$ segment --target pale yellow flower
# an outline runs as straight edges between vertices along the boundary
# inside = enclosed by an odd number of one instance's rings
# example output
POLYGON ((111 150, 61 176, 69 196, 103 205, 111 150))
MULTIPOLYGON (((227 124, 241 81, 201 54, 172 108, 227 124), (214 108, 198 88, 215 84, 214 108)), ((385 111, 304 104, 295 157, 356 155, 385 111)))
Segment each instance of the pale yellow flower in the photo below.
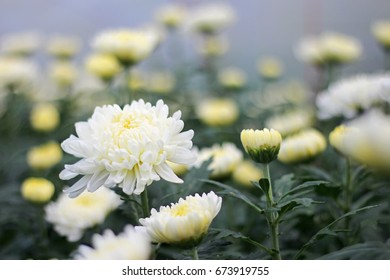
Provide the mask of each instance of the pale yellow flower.
POLYGON ((225 38, 218 36, 207 36, 199 47, 199 52, 203 55, 207 57, 216 57, 221 56, 227 52, 229 48, 228 42, 225 38))
POLYGON ((282 140, 281 134, 277 131, 273 129, 264 128, 263 130, 243 129, 240 136, 242 144, 245 150, 251 157, 255 162, 264 163, 266 164, 271 162, 277 158, 282 140))
POLYGON ((314 158, 323 152, 326 148, 326 140, 324 136, 317 130, 310 128, 288 137, 284 139, 281 145, 279 154, 278 158, 281 162, 286 163, 297 163, 306 161, 314 158))
POLYGON ((211 172, 210 177, 213 179, 222 179, 230 176, 233 171, 242 160, 243 156, 241 150, 238 149, 235 144, 229 142, 225 142, 220 145, 215 143, 213 146, 201 149, 198 153, 197 159, 194 165, 195 167, 199 167, 205 162, 211 159, 211 163, 209 164, 208 168, 211 172))
POLYGON ((151 92, 158 94, 168 94, 173 91, 175 87, 176 81, 174 76, 170 72, 166 71, 156 71, 148 74, 148 78, 147 89, 151 92))
POLYGON ((109 229, 105 230, 102 235, 96 234, 92 236, 92 247, 84 245, 79 246, 75 259, 86 260, 146 260, 150 258, 152 250, 151 242, 148 235, 135 230, 132 225, 127 225, 122 233, 116 235, 109 229))
POLYGON ((256 166, 252 161, 246 160, 241 162, 240 162, 234 170, 232 176, 233 180, 239 184, 246 187, 253 187, 252 182, 251 184, 252 181, 257 182, 263 177, 263 173, 261 169, 256 166))
POLYGON ((141 227, 137 227, 136 229, 149 235, 154 243, 163 243, 174 244, 185 247, 192 247, 198 245, 202 239, 206 234, 211 223, 221 209, 222 198, 217 196, 213 191, 207 194, 188 196, 184 199, 180 198, 179 202, 168 206, 164 206, 160 207, 159 211, 152 209, 150 218, 140 219, 141 227))
POLYGON ((383 20, 385 21, 380 21, 376 22, 373 24, 371 29, 373 34, 375 38, 384 48, 389 49, 390 47, 390 20, 383 20))
POLYGON ((16 57, 0 57, 0 87, 13 88, 13 89, 23 87, 27 85, 31 85, 36 78, 37 78, 38 68, 34 62, 28 59, 16 57))
POLYGON ((246 82, 246 74, 241 69, 232 67, 228 67, 221 70, 218 74, 218 80, 219 82, 224 88, 232 90, 236 90, 240 89, 244 87, 246 82))
POLYGON ((145 89, 147 85, 147 82, 146 75, 140 71, 136 69, 132 69, 130 76, 128 80, 128 86, 131 91, 140 91, 145 89))
POLYGON ((30 121, 32 126, 35 130, 42 131, 46 132, 54 130, 58 125, 60 121, 60 117, 59 113, 57 109, 53 104, 47 103, 41 103, 36 105, 35 105, 32 110, 30 117, 30 121))
POLYGON ((300 110, 296 109, 296 110, 286 112, 286 113, 274 116, 268 119, 267 119, 265 123, 267 127, 272 127, 276 130, 280 132, 282 136, 284 136, 298 132, 313 125, 314 121, 314 116, 313 111, 309 109, 305 110, 301 109, 300 110))
POLYGON ((239 115, 239 109, 236 103, 233 99, 227 98, 215 98, 213 99, 207 99, 201 102, 196 108, 196 113, 200 120, 207 125, 212 127, 219 126, 227 126, 232 124, 238 119, 239 115))
POLYGON ((259 61, 257 66, 258 68, 258 72, 260 75, 262 77, 269 80, 274 80, 279 78, 283 73, 283 66, 281 62, 277 58, 273 57, 265 57, 259 61))
POLYGON ((61 161, 63 155, 62 150, 59 144, 53 140, 49 142, 39 146, 34 147, 29 150, 27 154, 27 162, 30 167, 34 169, 48 169, 52 167, 61 161))
POLYGON ((96 36, 92 44, 93 47, 96 51, 113 55, 125 66, 133 65, 147 58, 154 50, 161 39, 160 34, 153 29, 150 28, 146 29, 121 29, 109 30, 101 33, 96 36))
POLYGON ((39 47, 41 43, 41 37, 39 33, 33 32, 19 32, 21 33, 4 34, 1 38, 1 45, 0 47, 1 51, 9 55, 18 56, 29 56, 33 54, 39 47))
POLYGON ((80 239, 86 229, 102 223, 110 212, 116 209, 123 202, 115 192, 107 188, 102 188, 92 193, 86 192, 75 198, 70 198, 64 193, 59 196, 58 200, 47 205, 45 209, 46 216, 46 220, 54 225, 55 231, 60 235, 66 237, 68 241, 73 242, 80 239))
POLYGON ((73 85, 78 75, 78 72, 75 66, 69 62, 61 61, 62 62, 57 62, 52 65, 50 73, 51 78, 60 86, 68 86, 73 85))
POLYGON ((36 203, 44 203, 50 200, 54 193, 55 189, 53 183, 44 178, 41 178, 31 177, 25 180, 24 180, 21 187, 21 191, 23 198, 29 201, 36 203))
POLYGON ((220 3, 215 4, 206 4, 197 8, 190 12, 190 17, 188 20, 188 25, 193 29, 201 33, 208 34, 214 34, 220 31, 235 21, 235 12, 231 7, 226 4, 220 3))
POLYGON ((175 28, 182 24, 187 14, 186 10, 183 6, 179 5, 171 4, 173 5, 168 5, 163 7, 159 10, 157 11, 156 15, 156 19, 162 24, 168 28, 175 28))
POLYGON ((352 37, 337 33, 331 32, 327 32, 315 37, 306 38, 300 42, 295 51, 297 58, 305 62, 317 65, 321 65, 330 63, 334 63, 336 64, 353 62, 360 58, 362 51, 362 47, 359 41, 352 37))
POLYGON ((48 53, 55 57, 59 59, 69 59, 73 57, 80 51, 81 47, 81 43, 79 39, 80 38, 69 36, 54 36, 48 41, 47 45, 47 49, 48 53))
POLYGON ((122 68, 117 59, 113 55, 107 54, 93 54, 88 57, 85 63, 86 70, 92 74, 105 81, 110 81, 115 77, 121 72, 122 68))
POLYGON ((181 176, 187 173, 189 166, 184 164, 179 164, 171 162, 168 161, 167 163, 169 166, 177 176, 181 176))

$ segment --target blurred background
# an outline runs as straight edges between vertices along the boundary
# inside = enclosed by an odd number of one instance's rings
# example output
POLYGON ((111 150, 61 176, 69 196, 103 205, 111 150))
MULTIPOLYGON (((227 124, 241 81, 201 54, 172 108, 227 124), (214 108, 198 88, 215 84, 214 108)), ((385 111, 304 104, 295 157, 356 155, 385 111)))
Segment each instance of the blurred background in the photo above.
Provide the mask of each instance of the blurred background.
MULTIPOLYGON (((331 30, 352 36, 361 41, 363 48, 363 56, 358 62, 348 66, 343 70, 345 74, 364 72, 371 72, 382 67, 383 60, 381 51, 371 34, 370 29, 371 24, 377 20, 386 19, 390 13, 390 0, 296 0, 292 1, 254 0, 241 1, 237 0, 221 1, 226 2, 234 8, 236 15, 236 22, 225 31, 229 41, 229 53, 224 59, 225 65, 233 65, 245 69, 249 77, 256 77, 254 61, 263 56, 273 55, 279 58, 285 66, 285 76, 296 78, 310 78, 310 73, 305 72, 304 64, 297 61, 293 54, 293 47, 303 36, 331 30)), ((79 58, 88 51, 91 39, 102 29, 122 27, 134 27, 143 26, 153 21, 156 11, 162 6, 169 3, 181 3, 190 7, 206 1, 196 0, 181 0, 177 1, 159 0, 122 0, 100 1, 86 0, 82 1, 74 0, 33 0, 29 1, 15 0, 0 0, 0 36, 4 34, 31 30, 41 32, 43 36, 49 36, 57 34, 67 34, 80 36, 84 43, 83 52, 79 54, 79 58)), ((161 56, 161 52, 155 52, 154 56, 161 56)))

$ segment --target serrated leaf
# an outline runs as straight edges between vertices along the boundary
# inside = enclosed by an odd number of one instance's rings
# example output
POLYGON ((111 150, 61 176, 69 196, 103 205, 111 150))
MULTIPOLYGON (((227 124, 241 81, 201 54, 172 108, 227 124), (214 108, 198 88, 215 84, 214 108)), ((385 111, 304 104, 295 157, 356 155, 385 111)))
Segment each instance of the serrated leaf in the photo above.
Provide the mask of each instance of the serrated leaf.
POLYGON ((309 247, 325 236, 328 235, 335 235, 332 233, 336 232, 331 229, 331 227, 335 225, 340 221, 346 218, 357 214, 360 212, 368 210, 373 208, 378 207, 378 205, 374 205, 372 206, 368 206, 354 210, 351 211, 341 216, 320 230, 314 235, 313 235, 307 243, 305 243, 295 256, 294 259, 296 259, 301 256, 304 251, 309 247))
POLYGON ((261 244, 244 235, 239 232, 237 232, 225 229, 218 229, 214 228, 209 230, 210 232, 214 232, 217 233, 216 238, 217 239, 231 237, 238 239, 240 239, 244 241, 254 245, 258 247, 266 252, 271 255, 273 254, 272 250, 261 244))
POLYGON ((381 242, 377 242, 373 242, 361 243, 346 247, 342 249, 325 255, 319 258, 323 260, 327 259, 338 260, 352 259, 355 260, 390 260, 390 245, 388 240, 387 244, 381 242))
POLYGON ((274 187, 273 186, 274 190, 275 196, 279 197, 290 190, 293 186, 295 182, 294 178, 294 174, 287 174, 278 179, 279 180, 275 180, 274 187))
POLYGON ((288 196, 292 195, 296 195, 297 196, 303 193, 306 193, 311 191, 314 190, 314 186, 315 187, 329 183, 326 181, 307 181, 302 184, 298 185, 298 186, 291 189, 285 193, 283 193, 279 200, 280 201, 281 201, 288 196))

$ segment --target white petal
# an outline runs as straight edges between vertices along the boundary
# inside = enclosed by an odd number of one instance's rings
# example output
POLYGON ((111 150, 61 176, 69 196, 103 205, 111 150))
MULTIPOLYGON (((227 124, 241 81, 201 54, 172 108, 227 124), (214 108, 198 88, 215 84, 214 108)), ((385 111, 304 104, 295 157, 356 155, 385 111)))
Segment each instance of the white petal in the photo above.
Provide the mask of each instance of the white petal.
POLYGON ((168 164, 165 163, 155 166, 155 169, 158 175, 162 177, 164 179, 171 182, 176 183, 183 183, 183 180, 178 177, 172 170, 169 166, 168 164))

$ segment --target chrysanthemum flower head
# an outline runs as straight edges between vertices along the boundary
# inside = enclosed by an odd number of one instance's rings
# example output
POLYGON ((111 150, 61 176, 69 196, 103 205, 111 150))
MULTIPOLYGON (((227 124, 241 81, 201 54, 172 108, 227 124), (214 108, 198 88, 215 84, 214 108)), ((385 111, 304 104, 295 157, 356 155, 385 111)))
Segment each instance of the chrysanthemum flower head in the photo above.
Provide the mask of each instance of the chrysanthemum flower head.
POLYGON ((246 74, 241 69, 233 67, 227 67, 229 68, 222 69, 218 74, 218 80, 221 85, 226 89, 231 90, 237 90, 241 89, 245 86, 246 80, 246 74))
POLYGON ((34 105, 34 106, 31 112, 30 117, 31 126, 36 130, 39 131, 48 132, 53 130, 59 125, 60 119, 60 115, 58 110, 56 106, 50 103, 44 102, 34 105))
POLYGON ((182 24, 187 14, 186 10, 183 6, 175 4, 171 4, 163 7, 159 10, 157 11, 156 16, 157 21, 158 21, 162 24, 168 28, 175 28, 182 24))
POLYGON ((277 158, 282 140, 282 138, 279 132, 273 129, 268 129, 266 128, 262 130, 245 129, 241 131, 241 141, 243 146, 245 150, 255 162, 262 163, 269 163, 277 158))
POLYGON ((143 227, 138 227, 137 229, 148 234, 151 238, 153 242, 162 243, 174 244, 185 247, 192 247, 197 245, 208 231, 209 226, 220 210, 222 202, 222 198, 217 196, 214 192, 201 195, 197 194, 193 196, 188 196, 184 199, 181 198, 178 202, 169 206, 161 206, 158 212, 155 208, 151 210, 151 217, 139 220, 143 227))
POLYGON ((110 54, 93 54, 86 58, 85 65, 88 72, 95 76, 96 76, 104 81, 111 81, 122 69, 122 68, 116 57, 110 54))
POLYGON ((50 200, 54 193, 55 189, 53 183, 48 180, 44 178, 30 177, 23 181, 21 188, 21 191, 23 198, 29 201, 36 203, 44 203, 50 200))
POLYGON ((51 37, 47 44, 47 52, 56 58, 62 60, 66 60, 70 59, 74 56, 80 51, 81 47, 81 43, 79 38, 71 36, 63 36, 58 35, 51 37))
POLYGON ((195 154, 191 152, 192 144, 193 130, 182 132, 184 125, 180 111, 175 112, 172 117, 169 117, 169 110, 162 100, 159 100, 155 107, 141 99, 121 108, 117 105, 108 105, 96 108, 91 118, 86 122, 79 122, 75 124, 77 136, 72 135, 61 144, 64 151, 82 159, 73 165, 65 165, 65 169, 60 174, 60 179, 67 180, 82 175, 81 179, 65 191, 71 197, 76 197, 86 189, 91 193, 102 186, 111 187, 118 185, 126 194, 141 194, 147 186, 161 178, 174 183, 183 183, 181 179, 177 177, 167 163, 167 161, 182 164, 192 164, 195 160, 195 154))
POLYGON ((315 129, 310 128, 288 137, 284 139, 281 145, 279 154, 278 158, 280 162, 287 163, 295 163, 304 162, 313 159, 324 151, 326 147, 326 142, 325 138, 322 133, 315 129))
POLYGON ((97 35, 92 44, 93 47, 96 51, 113 55, 124 65, 133 65, 145 59, 153 52, 160 40, 159 35, 153 29, 118 29, 105 31, 97 35))
POLYGON ((69 198, 65 194, 61 194, 57 201, 51 203, 45 208, 46 216, 46 220, 54 225, 54 228, 58 234, 66 237, 68 241, 74 242, 80 239, 86 229, 102 223, 108 214, 119 206, 122 202, 119 196, 109 189, 105 188, 102 188, 92 194, 87 192, 74 199, 69 198))
POLYGON ((239 184, 245 187, 253 187, 252 182, 257 182, 264 176, 262 170, 255 165, 253 161, 247 160, 243 160, 245 161, 240 162, 234 170, 232 176, 233 180, 239 184))
POLYGON ((200 120, 207 125, 212 127, 223 126, 227 126, 232 124, 236 121, 239 116, 239 109, 236 102, 232 99, 228 98, 213 98, 204 100, 197 105, 196 109, 196 113, 200 120))
POLYGON ((384 49, 390 50, 390 20, 382 20, 374 23, 373 24, 371 29, 374 36, 378 43, 382 45, 384 49))
POLYGON ((74 259, 91 260, 148 260, 151 254, 151 242, 148 235, 137 231, 131 225, 127 225, 122 233, 116 235, 109 229, 105 230, 102 235, 94 234, 92 238, 92 247, 81 245, 78 249, 74 259))
POLYGON ((209 164, 208 168, 211 172, 210 177, 214 179, 218 179, 226 177, 230 175, 236 167, 241 161, 243 156, 241 150, 238 149, 234 143, 226 142, 220 144, 214 144, 213 146, 201 149, 199 152, 197 160, 194 166, 199 167, 203 163, 211 159, 211 163, 209 164))
POLYGON ((62 150, 59 144, 55 141, 51 141, 46 143, 32 148, 28 151, 27 156, 27 162, 30 167, 34 169, 47 169, 52 167, 61 161, 63 155, 62 150))

